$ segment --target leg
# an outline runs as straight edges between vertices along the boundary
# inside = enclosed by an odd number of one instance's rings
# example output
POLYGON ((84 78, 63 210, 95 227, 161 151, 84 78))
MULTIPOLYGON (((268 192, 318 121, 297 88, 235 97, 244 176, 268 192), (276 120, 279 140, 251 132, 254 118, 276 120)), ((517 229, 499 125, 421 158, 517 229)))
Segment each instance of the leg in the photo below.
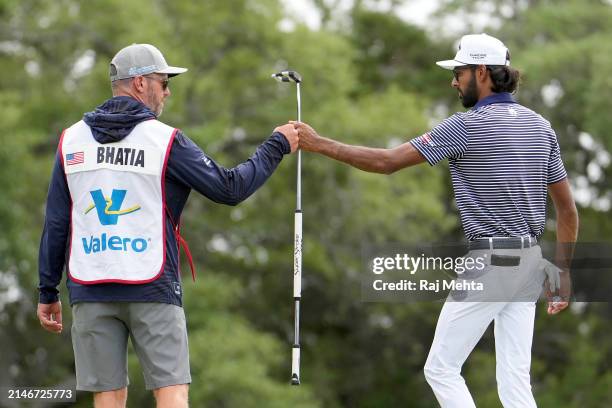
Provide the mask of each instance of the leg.
POLYGON ((177 390, 187 393, 188 385, 191 381, 189 361, 189 352, 185 317, 183 309, 177 305, 158 303, 131 303, 130 308, 130 314, 129 321, 131 340, 142 368, 145 381, 145 385, 148 390, 163 390, 155 393, 163 396, 168 392, 173 393, 177 390), (172 388, 180 385, 184 387, 172 388))
POLYGON ((188 408, 188 384, 182 384, 180 385, 175 385, 163 387, 153 390, 156 401, 156 408, 188 408))
POLYGON ((461 367, 497 313, 506 304, 493 302, 457 302, 447 301, 444 305, 440 314, 433 342, 424 369, 425 376, 442 408, 475 408, 474 402, 461 375, 461 367))
POLYGON ((119 400, 121 395, 127 395, 127 390, 121 391, 128 386, 127 363, 127 350, 128 330, 122 319, 121 305, 114 303, 95 303, 78 303, 73 306, 73 320, 71 329, 73 346, 75 358, 77 389, 104 394, 93 398, 97 401, 105 401, 115 395, 119 400))
POLYGON ((109 391, 94 393, 94 408, 125 408, 127 399, 127 387, 121 389, 109 391))
POLYGON ((535 314, 535 302, 511 302, 499 313, 495 320, 496 368, 496 374, 500 399, 505 408, 535 408, 536 404, 531 389, 530 378, 531 351, 535 314))

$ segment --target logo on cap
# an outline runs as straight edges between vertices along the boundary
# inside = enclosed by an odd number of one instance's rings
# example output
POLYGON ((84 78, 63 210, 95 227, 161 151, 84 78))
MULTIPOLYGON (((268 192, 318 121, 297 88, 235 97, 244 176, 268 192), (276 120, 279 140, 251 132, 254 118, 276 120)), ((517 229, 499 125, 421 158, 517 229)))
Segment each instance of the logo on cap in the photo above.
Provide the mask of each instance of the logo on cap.
POLYGON ((154 72, 158 69, 157 65, 148 65, 150 66, 138 67, 131 67, 128 71, 128 75, 133 76, 143 75, 146 74, 154 72))

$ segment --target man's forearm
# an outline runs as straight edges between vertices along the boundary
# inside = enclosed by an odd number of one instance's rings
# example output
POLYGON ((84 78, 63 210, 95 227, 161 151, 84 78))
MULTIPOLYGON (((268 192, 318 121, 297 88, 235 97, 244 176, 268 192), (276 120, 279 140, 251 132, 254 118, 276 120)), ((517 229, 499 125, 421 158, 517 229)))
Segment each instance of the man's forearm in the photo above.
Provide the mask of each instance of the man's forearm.
POLYGON ((255 153, 245 162, 233 168, 226 171, 228 175, 227 180, 228 183, 227 188, 234 192, 234 196, 236 203, 242 202, 251 195, 266 182, 278 166, 284 155, 290 153, 288 142, 287 144, 285 138, 280 132, 276 132, 258 147, 255 153))
POLYGON ((197 191, 215 202, 230 205, 235 205, 244 200, 266 181, 271 174, 276 169, 284 154, 289 153, 290 147, 281 133, 275 133, 263 143, 249 159, 233 168, 227 169, 217 163, 203 152, 194 142, 185 135, 179 132, 176 137, 171 151, 168 163, 167 176, 197 191))
POLYGON ((576 242, 578 234, 579 220, 577 211, 568 211, 564 213, 557 214, 558 219, 557 222, 557 241, 561 243, 572 243, 576 242))
POLYGON ((579 224, 578 214, 575 208, 557 212, 557 240, 556 261, 557 265, 565 271, 568 271, 570 267, 573 254, 574 247, 577 240, 579 224))
POLYGON ((316 145, 312 151, 319 153, 331 158, 350 165, 364 171, 385 174, 390 174, 402 168, 412 165, 424 162, 424 158, 410 143, 406 143, 391 149, 377 148, 349 145, 330 139, 321 136, 317 141, 316 145))
POLYGON ((357 168, 368 172, 381 173, 388 173, 386 162, 388 160, 385 156, 386 149, 372 148, 360 146, 347 145, 328 138, 321 137, 317 146, 316 152, 350 165, 357 168))
POLYGON ((555 259, 556 265, 566 271, 568 271, 571 263, 574 245, 577 239, 579 222, 577 209, 572 194, 568 179, 565 178, 557 182, 549 185, 549 190, 555 209, 557 222, 556 223, 557 247, 555 259))

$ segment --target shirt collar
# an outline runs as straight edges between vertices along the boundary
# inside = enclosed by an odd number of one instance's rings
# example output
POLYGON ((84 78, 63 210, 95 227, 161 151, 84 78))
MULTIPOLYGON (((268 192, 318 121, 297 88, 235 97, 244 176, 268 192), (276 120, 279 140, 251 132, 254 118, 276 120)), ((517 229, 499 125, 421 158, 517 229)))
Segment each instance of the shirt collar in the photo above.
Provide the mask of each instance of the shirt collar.
POLYGON ((483 106, 496 103, 516 103, 516 102, 510 93, 506 92, 500 93, 494 93, 484 98, 477 102, 473 109, 474 110, 478 109, 483 106))

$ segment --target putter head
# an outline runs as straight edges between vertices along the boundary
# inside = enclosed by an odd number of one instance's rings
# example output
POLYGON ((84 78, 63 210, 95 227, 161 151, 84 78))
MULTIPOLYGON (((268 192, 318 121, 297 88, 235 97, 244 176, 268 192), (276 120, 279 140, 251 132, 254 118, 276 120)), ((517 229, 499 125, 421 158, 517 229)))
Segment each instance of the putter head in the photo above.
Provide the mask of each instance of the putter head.
POLYGON ((300 83, 302 82, 302 78, 300 74, 296 71, 282 71, 271 75, 271 77, 276 79, 277 81, 282 82, 291 82, 300 83))

